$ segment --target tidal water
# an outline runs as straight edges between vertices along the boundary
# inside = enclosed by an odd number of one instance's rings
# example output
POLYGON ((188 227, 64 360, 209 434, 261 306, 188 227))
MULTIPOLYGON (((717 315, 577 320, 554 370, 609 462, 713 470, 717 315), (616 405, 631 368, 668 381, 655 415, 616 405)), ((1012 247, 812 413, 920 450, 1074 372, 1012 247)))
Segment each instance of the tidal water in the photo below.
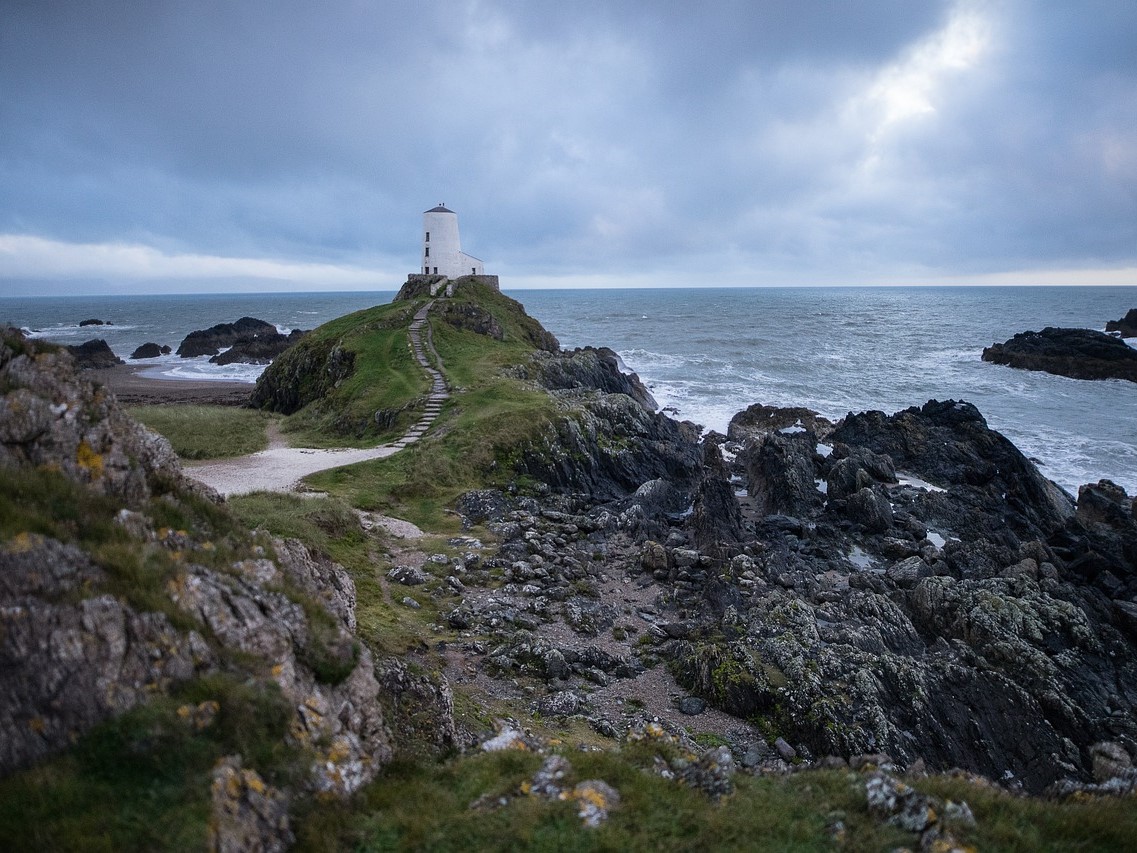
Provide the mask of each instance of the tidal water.
MULTIPOLYGON (((707 428, 724 432, 731 416, 752 403, 807 406, 834 420, 851 411, 878 409, 889 413, 934 399, 965 399, 977 405, 989 422, 1039 463, 1044 474, 1074 493, 1079 484, 1109 477, 1132 493, 1137 490, 1137 382, 1083 381, 987 364, 979 360, 983 347, 1022 331, 1060 325, 1100 329, 1137 305, 1137 288, 806 288, 508 291, 567 347, 609 345, 648 384, 660 405, 707 428)), ((0 321, 27 328, 38 336, 70 345, 101 336, 123 359, 146 340, 175 347, 188 332, 248 315, 274 323, 283 331, 312 327, 345 313, 389 301, 393 293, 258 294, 126 297, 0 298, 0 321), (78 322, 92 316, 115 325, 79 329, 78 322)), ((240 364, 222 368, 201 359, 180 359, 172 355, 148 362, 150 374, 166 378, 218 378, 254 381, 262 368, 240 364)))

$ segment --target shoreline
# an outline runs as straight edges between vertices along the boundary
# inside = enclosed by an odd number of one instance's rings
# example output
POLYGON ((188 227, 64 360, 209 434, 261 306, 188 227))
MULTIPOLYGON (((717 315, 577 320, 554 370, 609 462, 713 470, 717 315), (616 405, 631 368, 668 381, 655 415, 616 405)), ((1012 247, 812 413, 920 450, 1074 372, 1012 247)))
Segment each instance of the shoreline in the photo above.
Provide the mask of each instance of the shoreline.
POLYGON ((82 370, 80 375, 105 387, 124 405, 171 405, 182 404, 243 406, 248 404, 255 384, 222 380, 199 380, 160 378, 143 375, 152 365, 122 364, 114 367, 82 370))

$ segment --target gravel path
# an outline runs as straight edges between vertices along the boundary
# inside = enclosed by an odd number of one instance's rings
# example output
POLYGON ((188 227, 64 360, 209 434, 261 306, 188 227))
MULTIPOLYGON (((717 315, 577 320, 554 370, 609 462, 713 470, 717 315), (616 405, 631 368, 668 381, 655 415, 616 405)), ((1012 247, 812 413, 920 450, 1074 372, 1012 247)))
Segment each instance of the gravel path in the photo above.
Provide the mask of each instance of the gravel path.
POLYGON ((296 491, 304 477, 321 471, 390 456, 422 437, 440 414, 444 402, 449 396, 449 390, 442 372, 443 364, 433 345, 427 320, 432 301, 423 306, 416 314, 409 328, 409 345, 417 361, 430 376, 432 385, 422 417, 399 439, 389 444, 367 449, 330 449, 292 448, 280 446, 279 434, 270 434, 270 448, 257 453, 231 459, 200 463, 182 463, 187 475, 210 486, 224 496, 244 494, 256 491, 296 491), (427 356, 428 351, 434 357, 435 365, 427 356))

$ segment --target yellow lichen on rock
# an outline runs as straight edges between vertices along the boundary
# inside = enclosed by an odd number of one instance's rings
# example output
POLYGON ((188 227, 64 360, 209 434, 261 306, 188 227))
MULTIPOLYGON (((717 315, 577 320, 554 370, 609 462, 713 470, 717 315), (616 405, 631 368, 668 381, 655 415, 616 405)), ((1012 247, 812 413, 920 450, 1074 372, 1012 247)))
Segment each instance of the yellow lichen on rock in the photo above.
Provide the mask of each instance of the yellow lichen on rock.
POLYGON ((79 443, 76 454, 76 461, 80 468, 88 472, 92 480, 96 480, 102 477, 104 470, 104 463, 102 455, 96 452, 84 438, 79 443))

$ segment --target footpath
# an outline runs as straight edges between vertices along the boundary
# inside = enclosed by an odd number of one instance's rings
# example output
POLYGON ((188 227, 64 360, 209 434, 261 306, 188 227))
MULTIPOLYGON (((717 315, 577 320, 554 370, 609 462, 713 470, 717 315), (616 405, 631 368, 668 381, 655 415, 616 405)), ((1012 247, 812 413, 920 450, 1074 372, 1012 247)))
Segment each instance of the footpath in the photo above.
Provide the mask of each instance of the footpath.
POLYGON ((431 378, 431 386, 422 416, 402 437, 390 443, 367 449, 339 448, 335 449, 291 448, 276 444, 263 451, 245 456, 203 463, 182 463, 187 475, 213 488, 225 497, 257 491, 296 491, 304 477, 320 471, 390 456, 422 438, 438 417, 450 392, 442 371, 443 363, 434 346, 428 318, 432 300, 417 311, 409 328, 409 346, 416 360, 431 378))

